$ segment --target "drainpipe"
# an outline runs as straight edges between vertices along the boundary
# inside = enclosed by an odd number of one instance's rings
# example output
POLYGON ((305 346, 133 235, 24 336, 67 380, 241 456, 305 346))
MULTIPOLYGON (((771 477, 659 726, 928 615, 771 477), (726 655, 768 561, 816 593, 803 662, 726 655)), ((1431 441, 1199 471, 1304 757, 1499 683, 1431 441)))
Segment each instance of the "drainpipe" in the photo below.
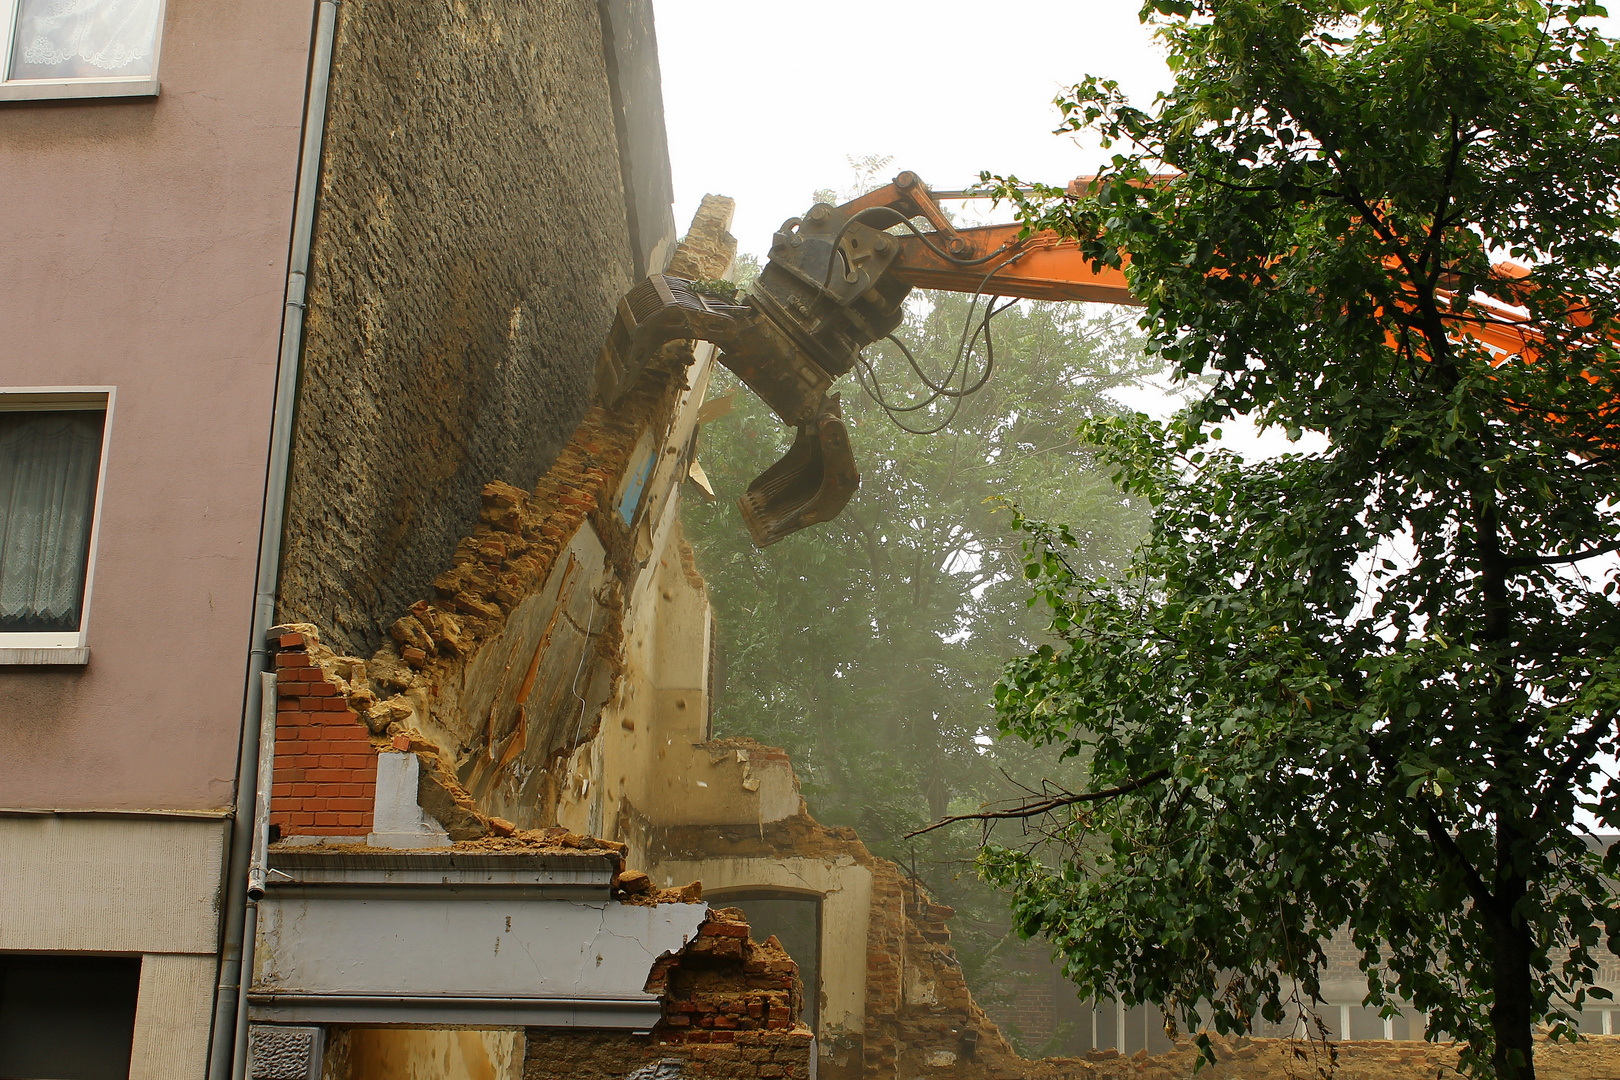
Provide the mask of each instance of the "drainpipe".
POLYGON ((315 28, 295 202, 284 313, 264 499, 236 792, 236 801, 224 887, 224 926, 210 1049, 208 1080, 229 1080, 245 1075, 245 1055, 236 1055, 239 1002, 242 996, 244 970, 251 974, 253 940, 245 934, 249 866, 253 848, 264 674, 269 667, 268 631, 273 622, 304 313, 304 300, 323 140, 336 14, 336 0, 320 0, 315 28))
POLYGON ((261 705, 256 799, 252 827, 251 857, 248 866, 243 932, 238 1001, 235 1022, 233 1078, 243 1080, 248 1063, 249 1026, 247 994, 252 981, 259 902, 264 897, 268 866, 267 848, 273 782, 277 707, 277 675, 271 671, 260 673, 261 705))

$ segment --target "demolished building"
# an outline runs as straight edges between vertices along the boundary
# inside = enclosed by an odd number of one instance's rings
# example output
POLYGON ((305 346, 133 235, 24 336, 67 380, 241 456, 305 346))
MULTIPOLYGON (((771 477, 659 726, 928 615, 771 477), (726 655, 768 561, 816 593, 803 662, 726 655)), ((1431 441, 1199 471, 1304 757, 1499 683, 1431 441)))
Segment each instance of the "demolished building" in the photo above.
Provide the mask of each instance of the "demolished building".
POLYGON ((621 296, 646 272, 724 279, 735 250, 726 200, 709 199, 676 250, 650 5, 624 0, 533 5, 499 0, 408 7, 370 0, 236 8, 168 0, 158 27, 164 78, 103 84, 100 103, 74 83, 54 106, 5 105, 0 169, 30 215, 71 229, 9 224, 0 315, 36 331, 33 354, 8 366, 0 418, 100 411, 99 474, 75 626, 45 642, 0 634, 0 975, 0 1030, 72 1031, 73 987, 118 983, 108 1008, 130 1078, 193 1076, 788 1077, 1034 1077, 972 998, 950 947, 949 910, 853 834, 812 820, 786 754, 746 739, 714 739, 715 633, 700 561, 679 530, 715 355, 705 343, 669 344, 608 409, 593 399, 596 357, 621 296), (20 990, 67 987, 32 1013, 17 1010, 20 990))
MULTIPOLYGON (((268 809, 271 835, 249 1004, 259 1040, 281 1037, 287 1025, 340 1032, 374 1024, 498 1026, 488 1052, 497 1056, 520 1024, 549 1055, 562 1054, 571 1030, 594 1048, 605 1030, 675 1031, 699 1045, 736 1046, 736 1029, 718 1012, 658 1021, 671 993, 652 973, 655 959, 697 933, 692 902, 772 899, 809 906, 821 930, 804 970, 820 1076, 900 1076, 925 1065, 938 1075, 989 1076, 1012 1051, 972 1000, 949 948, 949 913, 845 829, 826 829, 809 818, 787 755, 745 739, 711 739, 714 622, 694 552, 681 536, 678 508, 690 472, 714 350, 704 342, 667 345, 613 411, 594 406, 532 491, 493 481, 483 488, 481 520, 371 656, 346 656, 327 646, 319 625, 289 622, 275 627, 274 783, 268 809), (458 935, 395 970, 386 961, 407 926, 453 925, 483 917, 501 889, 544 899, 545 880, 507 880, 489 861, 517 855, 547 865, 597 859, 598 925, 587 928, 533 914, 534 937, 509 920, 485 959, 458 935), (649 922, 636 907, 638 953, 588 957, 580 980, 579 943, 636 936, 607 922, 649 896, 660 915, 649 922), (353 912, 366 890, 400 924, 381 927, 353 912), (515 951, 539 968, 523 980, 504 970, 515 951), (416 877, 455 881, 437 898, 416 877), (388 889, 422 896, 408 912, 388 889), (535 952, 563 940, 568 955, 535 952)), ((729 200, 707 198, 669 272, 696 279, 724 278, 733 257, 729 200)))

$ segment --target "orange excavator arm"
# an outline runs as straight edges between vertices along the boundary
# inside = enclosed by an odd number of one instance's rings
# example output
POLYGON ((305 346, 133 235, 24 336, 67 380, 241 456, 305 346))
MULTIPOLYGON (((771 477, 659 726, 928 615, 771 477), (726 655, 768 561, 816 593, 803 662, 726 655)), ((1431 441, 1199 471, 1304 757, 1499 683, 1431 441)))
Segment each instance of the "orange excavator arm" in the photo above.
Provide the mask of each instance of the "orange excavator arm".
MULTIPOLYGON (((1011 224, 956 228, 941 210, 938 199, 913 172, 901 172, 894 182, 838 207, 836 211, 853 219, 875 210, 888 210, 905 219, 924 218, 934 231, 895 237, 899 252, 886 272, 895 280, 910 287, 1051 301, 1079 301, 1139 305, 1120 270, 1089 264, 1076 243, 1046 231, 1020 240, 1021 225, 1011 224)), ((882 215, 872 215, 874 224, 881 224, 882 215)))
POLYGON ((598 365, 598 394, 609 406, 627 389, 662 343, 680 338, 709 340, 721 348, 720 360, 798 432, 789 453, 748 486, 738 505, 755 544, 763 548, 808 525, 834 518, 859 486, 859 476, 834 383, 854 366, 861 349, 890 334, 904 319, 904 302, 914 287, 1033 299, 1135 304, 1121 271, 1088 264, 1076 244, 1049 233, 1020 238, 1017 224, 957 229, 942 212, 937 199, 915 175, 905 171, 891 184, 838 207, 818 203, 802 217, 788 218, 774 236, 767 263, 745 297, 729 302, 701 292, 690 282, 654 274, 624 296, 598 365), (910 222, 920 216, 931 228, 925 232, 910 222), (904 224, 910 235, 889 232, 904 224))

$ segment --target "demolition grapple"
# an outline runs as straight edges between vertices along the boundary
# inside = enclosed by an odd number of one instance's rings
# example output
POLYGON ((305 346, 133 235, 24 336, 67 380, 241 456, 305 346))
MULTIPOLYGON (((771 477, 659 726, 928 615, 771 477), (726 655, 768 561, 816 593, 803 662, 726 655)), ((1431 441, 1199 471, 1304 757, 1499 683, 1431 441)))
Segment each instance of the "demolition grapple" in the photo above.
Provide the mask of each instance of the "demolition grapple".
MULTIPOLYGON (((855 364, 859 350, 893 332, 903 318, 903 303, 913 287, 1042 300, 1075 300, 1136 304, 1121 269, 1089 261, 1076 243, 1046 232, 1023 237, 1018 223, 956 229, 939 207, 940 198, 981 197, 977 191, 930 192, 914 173, 901 172, 891 184, 837 207, 818 203, 801 218, 791 218, 775 233, 768 264, 739 304, 723 304, 694 290, 689 282, 661 276, 649 277, 624 297, 599 364, 599 393, 611 405, 664 342, 683 338, 710 340, 722 350, 720 360, 798 432, 789 453, 753 482, 739 503, 755 545, 766 546, 797 530, 836 516, 858 488, 859 478, 832 384, 855 364), (905 225, 906 235, 887 231, 905 225)), ((1070 189, 1082 194, 1090 178, 1080 178, 1070 189)))

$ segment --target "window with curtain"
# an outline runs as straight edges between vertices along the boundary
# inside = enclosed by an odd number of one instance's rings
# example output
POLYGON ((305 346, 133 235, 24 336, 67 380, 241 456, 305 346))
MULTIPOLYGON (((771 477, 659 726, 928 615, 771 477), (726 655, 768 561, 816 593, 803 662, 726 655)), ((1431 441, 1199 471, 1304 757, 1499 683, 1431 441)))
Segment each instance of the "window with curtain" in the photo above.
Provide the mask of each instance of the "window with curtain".
POLYGON ((0 632, 71 632, 80 629, 105 416, 104 410, 0 412, 0 632))
POLYGON ((143 81, 152 79, 155 73, 163 5, 161 0, 0 0, 0 16, 6 19, 0 39, 10 42, 1 59, 0 83, 57 80, 143 81))

